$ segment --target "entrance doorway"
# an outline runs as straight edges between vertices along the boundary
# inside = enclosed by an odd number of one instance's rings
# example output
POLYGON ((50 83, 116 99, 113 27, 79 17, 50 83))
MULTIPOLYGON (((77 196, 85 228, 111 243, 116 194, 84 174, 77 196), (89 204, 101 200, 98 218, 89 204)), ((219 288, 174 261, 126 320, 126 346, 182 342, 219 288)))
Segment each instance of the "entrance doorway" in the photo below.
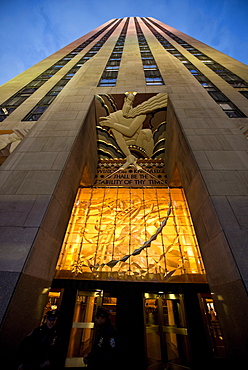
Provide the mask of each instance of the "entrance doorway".
POLYGON ((168 362, 176 366, 170 368, 180 369, 180 365, 186 367, 189 363, 189 348, 188 331, 187 331, 182 294, 143 293, 143 310, 141 305, 139 306, 131 296, 128 297, 124 294, 118 294, 108 291, 96 290, 94 291, 78 291, 75 306, 65 367, 69 368, 82 367, 86 366, 83 359, 86 354, 90 352, 94 336, 94 316, 99 306, 104 306, 109 310, 111 322, 117 329, 120 335, 126 339, 122 339, 121 343, 125 349, 123 353, 130 353, 131 349, 127 343, 131 341, 135 336, 139 342, 139 346, 144 348, 144 357, 146 357, 146 368, 150 370, 163 370, 168 362), (137 316, 143 321, 143 330, 135 330, 138 327, 137 316))
POLYGON ((74 281, 58 279, 53 282, 53 289, 62 290, 61 299, 59 305, 61 329, 65 344, 63 355, 65 359, 65 368, 70 369, 85 367, 83 357, 90 351, 94 336, 94 317, 98 306, 105 306, 110 312, 110 318, 117 331, 120 352, 118 369, 141 370, 155 370, 168 369, 178 370, 192 367, 192 360, 197 366, 203 361, 211 362, 213 358, 212 343, 208 340, 209 332, 205 325, 203 303, 214 305, 206 297, 211 298, 207 284, 167 284, 140 282, 96 281, 74 281))
POLYGON ((108 292, 104 292, 100 290, 94 291, 78 291, 75 304, 73 319, 69 343, 65 365, 65 367, 86 367, 84 360, 84 356, 90 352, 94 338, 94 317, 98 307, 101 306, 105 306, 110 313, 110 319, 113 325, 116 326, 116 316, 117 298, 113 296, 108 292))
POLYGON ((182 365, 184 369, 188 367, 190 362, 189 353, 189 342, 183 303, 183 296, 180 294, 166 294, 161 292, 157 294, 146 293, 144 297, 145 317, 146 340, 148 369, 153 370, 161 370, 165 368, 165 364, 170 363, 172 368, 180 369, 182 365))

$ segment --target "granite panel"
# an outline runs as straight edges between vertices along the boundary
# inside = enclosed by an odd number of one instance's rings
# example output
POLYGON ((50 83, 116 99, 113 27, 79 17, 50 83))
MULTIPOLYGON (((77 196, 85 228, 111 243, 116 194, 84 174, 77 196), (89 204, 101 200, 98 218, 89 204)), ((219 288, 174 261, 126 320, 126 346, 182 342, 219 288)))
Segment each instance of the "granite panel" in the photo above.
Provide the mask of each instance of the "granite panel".
POLYGON ((199 150, 203 151, 220 150, 222 149, 222 146, 216 137, 217 136, 211 135, 204 136, 202 135, 198 135, 197 132, 198 134, 197 130, 195 135, 192 136, 188 135, 187 138, 191 147, 192 150, 195 151, 199 150))
POLYGON ((209 196, 201 177, 200 172, 197 172, 194 177, 190 183, 185 189, 187 200, 189 204, 191 214, 194 218, 194 216, 199 210, 203 205, 205 203, 209 196))
MULTIPOLYGON (((49 204, 49 206, 46 212, 46 214, 40 226, 44 231, 45 232, 53 238, 53 239, 61 241, 65 232, 65 229, 68 221, 69 215, 69 214, 71 210, 69 209, 64 208, 65 205, 60 203, 60 200, 56 199, 56 198, 57 197, 53 196, 49 204)), ((68 195, 68 200, 69 198, 69 193, 68 195)))
POLYGON ((195 159, 198 165, 201 170, 211 170, 212 168, 212 167, 204 151, 197 150, 199 151, 195 151, 194 154, 195 159))
POLYGON ((228 244, 224 233, 221 232, 213 238, 205 245, 201 246, 201 250, 204 263, 206 267, 207 277, 210 286, 217 284, 223 284, 232 282, 240 279, 239 270, 238 272, 237 266, 234 260, 228 244))
POLYGON ((47 170, 51 169, 51 168, 56 157, 56 153, 54 152, 28 152, 20 154, 18 158, 13 165, 11 169, 15 170, 47 170))
POLYGON ((227 198, 229 202, 235 216, 239 224, 241 229, 247 229, 248 231, 248 196, 236 196, 229 197, 231 196, 227 197, 227 198))
POLYGON ((49 204, 51 199, 51 195, 38 195, 33 203, 27 218, 24 225, 26 227, 39 227, 45 215, 45 213, 49 204))
POLYGON ((20 275, 19 272, 1 271, 0 272, 0 299, 1 303, 0 308, 0 321, 1 323, 3 319, 7 308, 9 300, 10 300, 20 275))
POLYGON ((203 177, 210 195, 218 196, 221 195, 248 195, 248 188, 240 175, 237 171, 211 171, 203 170, 201 173, 203 177))
POLYGON ((1 205, 0 210, 0 224, 3 226, 12 226, 23 227, 33 205, 36 200, 36 195, 0 195, 0 201, 1 205))
POLYGON ((247 163, 243 162, 237 152, 231 151, 225 151, 213 150, 211 151, 206 151, 206 155, 214 170, 244 170, 248 168, 248 156, 247 159, 247 163))
POLYGON ((21 271, 29 253, 31 247, 36 236, 38 229, 34 227, 30 228, 24 227, 11 227, 5 226, 1 227, 0 240, 1 249, 0 251, 1 255, 0 262, 0 271, 19 272, 21 271))
POLYGON ((0 171, 0 188, 1 194, 15 194, 21 184, 24 180, 28 173, 28 171, 20 171, 16 170, 18 171, 0 171))
POLYGON ((224 149, 226 150, 230 150, 243 151, 241 150, 247 151, 248 149, 248 144, 247 140, 244 135, 242 135, 239 131, 239 136, 238 134, 234 135, 222 135, 218 137, 218 139, 221 143, 224 149))
MULTIPOLYGON (((195 215, 193 215, 195 221, 195 217, 196 217, 200 218, 200 224, 198 229, 200 233, 201 227, 201 225, 204 225, 204 229, 206 230, 208 239, 207 241, 211 240, 217 236, 222 230, 221 226, 219 222, 212 204, 211 198, 207 197, 205 201, 202 205, 201 207, 195 215)), ((199 220, 198 218, 198 222, 199 224, 199 220)))
POLYGON ((62 171, 64 167, 65 166, 69 156, 70 152, 70 151, 63 151, 58 153, 54 162, 51 169, 53 171, 62 171))
POLYGON ((27 260, 23 269, 23 273, 28 275, 47 280, 52 280, 54 276, 54 273, 57 261, 62 243, 61 242, 61 238, 57 240, 53 237, 58 235, 58 232, 52 236, 47 233, 41 228, 38 232, 31 251, 30 252, 27 260))
POLYGON ((29 171, 26 177, 18 189, 16 193, 19 194, 38 194, 36 195, 52 194, 56 186, 58 180, 60 176, 60 171, 29 171))
POLYGON ((25 137, 21 142, 16 149, 17 152, 37 152, 42 151, 43 148, 48 139, 47 138, 33 137, 25 137))
POLYGON ((228 197, 222 196, 212 196, 211 199, 220 223, 221 223, 223 229, 228 230, 240 230, 240 226, 237 220, 237 218, 228 200, 228 197))
POLYGON ((225 230, 225 234, 229 243, 240 273, 242 277, 242 279, 247 280, 248 278, 248 230, 225 230))
POLYGON ((70 150, 72 146, 74 141, 74 137, 63 137, 65 136, 59 137, 59 135, 57 135, 55 136, 57 137, 53 136, 47 139, 42 149, 43 152, 57 152, 64 151, 62 152, 68 151, 70 150))

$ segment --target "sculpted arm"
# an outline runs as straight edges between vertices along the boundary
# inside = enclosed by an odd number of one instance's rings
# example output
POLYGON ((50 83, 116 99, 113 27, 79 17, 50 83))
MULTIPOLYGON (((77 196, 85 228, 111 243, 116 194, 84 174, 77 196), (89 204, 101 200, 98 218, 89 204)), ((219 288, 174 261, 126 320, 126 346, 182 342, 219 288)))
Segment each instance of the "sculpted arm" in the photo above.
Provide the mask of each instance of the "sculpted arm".
POLYGON ((142 125, 146 117, 146 115, 140 115, 133 119, 125 119, 124 117, 125 123, 126 124, 119 122, 115 122, 115 117, 110 115, 107 117, 99 117, 104 121, 101 121, 101 124, 109 127, 116 130, 117 131, 123 135, 128 137, 132 137, 141 127, 142 129, 142 125))

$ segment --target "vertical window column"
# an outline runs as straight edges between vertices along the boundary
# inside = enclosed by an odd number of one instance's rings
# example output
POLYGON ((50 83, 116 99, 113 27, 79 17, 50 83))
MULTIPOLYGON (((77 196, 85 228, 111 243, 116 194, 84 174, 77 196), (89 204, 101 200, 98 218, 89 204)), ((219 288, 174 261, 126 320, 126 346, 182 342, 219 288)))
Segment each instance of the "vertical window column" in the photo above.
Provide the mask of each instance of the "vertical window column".
POLYGON ((154 58, 149 47, 145 37, 138 22, 136 16, 135 19, 134 17, 137 35, 140 51, 143 67, 144 72, 146 81, 146 85, 164 85, 164 82, 161 75, 154 58))
POLYGON ((117 41, 114 48, 112 53, 108 61, 104 71, 101 77, 100 81, 98 85, 99 87, 108 86, 112 86, 110 87, 116 86, 116 83, 120 64, 124 46, 127 31, 129 22, 129 18, 128 18, 125 23, 125 24, 117 41))

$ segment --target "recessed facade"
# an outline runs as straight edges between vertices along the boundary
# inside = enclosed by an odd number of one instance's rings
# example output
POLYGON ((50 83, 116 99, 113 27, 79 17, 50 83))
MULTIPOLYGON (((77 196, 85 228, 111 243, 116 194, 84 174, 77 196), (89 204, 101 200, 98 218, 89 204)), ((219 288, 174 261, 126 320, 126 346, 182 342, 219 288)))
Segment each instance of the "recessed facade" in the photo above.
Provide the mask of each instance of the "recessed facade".
POLYGON ((124 368, 143 369, 202 369, 247 359, 247 320, 248 170, 248 67, 191 37, 151 17, 128 17, 109 21, 29 69, 0 88, 0 141, 1 257, 0 261, 1 297, 1 347, 8 358, 13 357, 11 368, 15 369, 15 360, 13 356, 21 339, 42 321, 46 311, 52 307, 59 310, 59 324, 63 341, 61 356, 65 368, 84 367, 83 356, 89 351, 94 330, 94 312, 100 304, 108 307, 120 338, 120 348, 124 368))

